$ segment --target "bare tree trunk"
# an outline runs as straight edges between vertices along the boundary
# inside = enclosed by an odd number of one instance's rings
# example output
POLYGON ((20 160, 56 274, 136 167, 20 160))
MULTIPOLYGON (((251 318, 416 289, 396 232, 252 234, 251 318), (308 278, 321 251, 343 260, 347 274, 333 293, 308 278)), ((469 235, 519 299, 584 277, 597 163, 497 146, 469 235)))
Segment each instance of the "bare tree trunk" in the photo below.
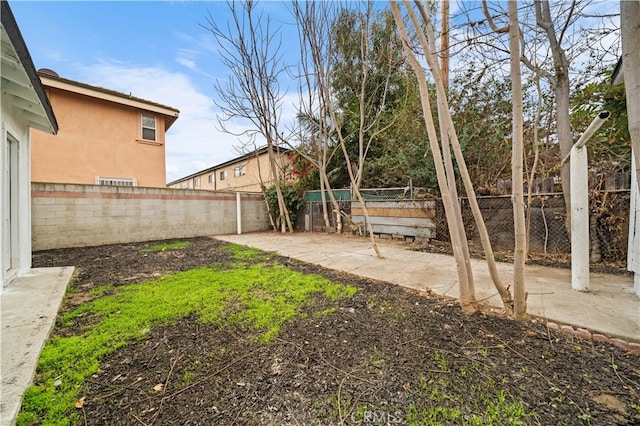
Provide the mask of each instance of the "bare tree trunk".
MULTIPOLYGON (((361 23, 361 48, 362 52, 361 63, 361 68, 353 71, 362 74, 361 90, 358 96, 358 101, 360 105, 359 153, 357 166, 352 162, 347 151, 346 143, 339 124, 335 126, 338 141, 343 153, 353 193, 362 206, 363 212, 368 230, 372 246, 378 258, 384 258, 378 247, 373 234, 373 229, 366 204, 360 192, 360 181, 366 155, 366 150, 364 146, 366 114, 366 108, 363 107, 366 104, 368 95, 365 90, 368 78, 368 73, 369 61, 368 52, 370 48, 368 34, 371 15, 373 6, 371 0, 367 4, 367 11, 365 17, 365 21, 361 23), (354 168, 358 170, 354 174, 354 168)), ((322 97, 332 122, 337 123, 342 122, 338 118, 338 114, 332 100, 330 93, 330 81, 328 74, 324 76, 323 84, 320 87, 322 97)), ((378 111, 367 128, 372 128, 379 119, 379 115, 381 111, 378 111)))
MULTIPOLYGON (((467 293, 475 299, 475 287, 466 232, 459 202, 455 172, 451 155, 451 147, 449 135, 455 132, 451 121, 447 120, 448 106, 446 92, 446 85, 442 77, 436 54, 435 43, 431 29, 431 20, 426 10, 419 3, 417 5, 426 26, 427 35, 431 36, 430 40, 424 37, 424 33, 420 33, 419 37, 429 66, 436 85, 437 106, 442 152, 448 188, 450 193, 455 220, 453 226, 455 231, 459 234, 461 257, 469 278, 467 282, 467 293)), ((410 8, 409 3, 404 1, 415 28, 421 28, 416 16, 410 8)))
POLYGON ((370 218, 366 204, 359 189, 356 185, 356 180, 351 165, 352 165, 346 147, 345 141, 339 131, 339 140, 347 166, 353 192, 356 198, 360 203, 362 207, 364 218, 365 216, 365 223, 367 227, 372 246, 378 258, 384 258, 376 243, 370 218))
POLYGON ((256 153, 255 157, 258 171, 258 176, 260 187, 264 197, 264 201, 266 206, 270 224, 274 231, 276 231, 277 227, 272 214, 266 194, 266 189, 262 175, 262 172, 260 164, 259 157, 257 153, 257 148, 254 144, 254 152, 256 153))
MULTIPOLYGON (((433 155, 438 183, 444 206, 447 220, 450 224, 454 224, 458 221, 455 216, 455 208, 454 203, 458 200, 452 200, 448 185, 448 181, 438 140, 429 100, 429 93, 425 73, 410 44, 410 40, 396 1, 390 1, 392 11, 396 24, 400 30, 403 41, 403 46, 416 76, 419 85, 421 104, 431 150, 433 155)), ((474 295, 469 293, 469 281, 473 279, 470 275, 465 263, 462 246, 467 244, 466 240, 461 242, 460 234, 454 226, 449 225, 449 231, 457 269, 459 282, 461 307, 467 312, 475 312, 477 307, 474 295)))
MULTIPOLYGON (((637 203, 636 199, 640 185, 640 74, 637 70, 640 70, 640 1, 621 0, 621 3, 622 61, 623 72, 626 94, 628 118, 628 125, 632 142, 632 152, 634 157, 636 181, 637 185, 632 185, 632 192, 635 188, 635 193, 631 199, 637 203)), ((640 272, 633 262, 634 256, 630 254, 628 268, 633 268, 635 273, 634 284, 635 294, 640 298, 640 272)), ((633 245, 634 239, 630 237, 629 252, 633 253, 633 245)), ((636 212, 630 216, 636 219, 636 227, 638 222, 637 216, 640 212, 636 212)))
POLYGON ((327 193, 328 193, 335 217, 336 223, 336 231, 339 235, 342 232, 343 228, 342 220, 342 216, 340 212, 340 207, 330 186, 326 172, 320 177, 325 180, 325 185, 327 189, 327 193))
MULTIPOLYGON (((448 129, 447 136, 451 142, 470 205, 483 247, 488 267, 492 280, 502 299, 505 311, 508 315, 512 315, 513 304, 510 292, 503 284, 497 269, 494 255, 487 230, 477 200, 474 188, 470 178, 462 150, 453 123, 444 87, 440 78, 436 77, 439 69, 435 60, 435 55, 427 55, 428 62, 435 80, 440 106, 439 114, 445 119, 441 127, 448 129)), ((418 8, 426 25, 426 30, 430 41, 425 38, 423 33, 418 34, 425 52, 433 52, 435 48, 435 37, 427 10, 418 3, 418 8)), ((415 27, 420 27, 415 15, 410 9, 409 14, 415 27)), ((465 245, 464 249, 468 254, 468 247, 463 228, 461 236, 465 245)), ((473 280, 470 284, 470 291, 474 292, 473 280)), ((445 165, 447 160, 445 155, 445 165)))
POLYGON ((342 223, 339 205, 335 199, 327 175, 328 152, 331 138, 330 133, 328 106, 328 100, 323 88, 328 82, 329 64, 328 55, 331 45, 330 29, 331 25, 331 5, 315 2, 301 2, 294 0, 292 5, 297 24, 301 42, 300 46, 301 54, 300 69, 305 85, 300 87, 300 95, 302 99, 302 91, 306 89, 306 99, 301 104, 301 109, 304 109, 303 115, 308 116, 313 122, 314 112, 318 111, 317 122, 317 128, 312 127, 317 136, 318 149, 314 151, 315 157, 302 154, 317 167, 320 176, 321 194, 323 205, 323 217, 326 228, 330 228, 330 222, 326 206, 326 197, 325 190, 327 190, 336 220, 336 233, 342 233, 342 223))
MULTIPOLYGON (((571 150, 573 144, 570 121, 570 96, 569 73, 569 62, 562 45, 563 30, 559 37, 556 33, 551 16, 550 8, 548 0, 535 0, 536 24, 545 31, 552 51, 555 71, 551 80, 555 91, 556 109, 556 127, 558 143, 560 148, 560 158, 565 158, 571 150)), ((565 209, 567 217, 565 223, 567 231, 570 236, 571 211, 570 167, 568 162, 561 166, 561 182, 565 205, 565 209)), ((566 22, 569 22, 576 2, 573 0, 571 4, 570 12, 566 22)))
POLYGON ((526 246, 526 230, 524 209, 523 182, 523 104, 520 62, 520 32, 518 18, 518 5, 516 1, 511 1, 508 6, 509 24, 509 40, 513 106, 512 155, 512 196, 514 220, 515 243, 514 254, 514 270, 513 274, 514 286, 514 312, 516 319, 524 319, 526 315, 526 299, 524 273, 526 246))
POLYGON ((286 233, 288 228, 289 232, 293 232, 293 226, 292 226, 289 214, 282 192, 280 185, 280 177, 277 170, 275 155, 273 148, 273 144, 269 138, 267 138, 268 150, 268 154, 271 171, 274 181, 277 196, 279 211, 279 215, 278 219, 282 233, 286 233))
MULTIPOLYGON (((573 142, 571 133, 570 120, 569 81, 568 76, 568 64, 566 70, 567 74, 563 74, 557 75, 557 81, 555 90, 556 104, 556 122, 557 136, 562 158, 570 153, 573 142)), ((561 175, 561 183, 565 204, 566 217, 565 226, 570 236, 571 210, 570 168, 569 162, 565 162, 560 171, 561 175)), ((566 57, 562 51, 562 56, 566 62, 566 57)))
POLYGON ((320 184, 321 198, 322 206, 323 218, 326 229, 330 227, 330 222, 328 214, 328 212, 326 204, 326 200, 325 185, 324 179, 321 175, 320 180, 320 184))
POLYGON ((446 91, 448 91, 449 79, 449 26, 450 18, 449 14, 450 10, 450 0, 442 0, 442 10, 441 14, 442 18, 441 41, 441 74, 443 83, 446 91))
MULTIPOLYGON (((451 199, 455 223, 448 222, 449 227, 453 226, 454 231, 459 234, 461 257, 464 266, 467 271, 466 273, 469 278, 467 282, 467 293, 471 295, 475 295, 475 288, 468 244, 467 237, 458 196, 457 186, 453 164, 450 150, 449 133, 451 130, 448 123, 445 118, 445 111, 448 107, 441 93, 438 93, 437 100, 438 117, 439 121, 441 142, 445 171, 447 178, 447 183, 451 199)), ((437 85, 439 78, 435 78, 437 85)))
POLYGON ((220 47, 219 51, 222 63, 229 69, 230 73, 224 84, 218 81, 214 84, 221 100, 215 103, 221 111, 217 121, 224 132, 235 134, 226 124, 229 120, 238 119, 249 120, 254 128, 236 135, 253 137, 260 133, 267 141, 269 158, 272 174, 274 178, 283 232, 288 228, 293 231, 287 207, 282 196, 274 153, 274 143, 278 140, 279 134, 278 127, 283 95, 279 91, 278 79, 280 74, 285 71, 279 51, 281 44, 275 33, 271 31, 268 18, 264 22, 262 14, 255 14, 256 4, 254 0, 246 0, 242 2, 227 1, 227 5, 230 13, 230 17, 224 27, 220 27, 211 14, 207 17, 208 28, 213 34, 220 47))
POLYGON ((535 72, 535 84, 538 97, 537 107, 533 125, 533 138, 534 160, 528 175, 528 190, 527 197, 526 220, 526 246, 525 259, 528 258, 530 243, 532 207, 533 195, 533 188, 535 180, 535 174, 539 159, 539 134, 538 130, 540 122, 543 104, 542 106, 543 97, 540 83, 540 72, 535 72))

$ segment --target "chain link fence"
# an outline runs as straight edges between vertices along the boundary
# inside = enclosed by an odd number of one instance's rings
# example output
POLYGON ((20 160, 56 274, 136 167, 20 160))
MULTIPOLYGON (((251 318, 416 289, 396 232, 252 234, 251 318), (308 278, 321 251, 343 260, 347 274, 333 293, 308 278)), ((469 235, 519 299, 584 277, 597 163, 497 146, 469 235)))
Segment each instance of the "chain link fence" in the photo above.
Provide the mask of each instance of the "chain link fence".
MULTIPOLYGON (((589 194, 590 222, 589 226, 591 263, 608 263, 616 265, 626 263, 629 217, 630 190, 611 190, 605 191, 591 190, 589 194)), ((570 237, 567 231, 567 217, 562 193, 534 194, 529 207, 525 197, 529 235, 528 249, 530 257, 547 258, 569 263, 571 246, 570 237)), ((513 211, 511 196, 483 196, 477 198, 489 235, 493 250, 509 257, 514 247, 513 211)), ((466 234, 477 254, 484 255, 482 247, 471 209, 467 198, 459 198, 466 234)), ((441 199, 439 199, 436 209, 436 242, 450 243, 449 231, 441 199)))
MULTIPOLYGON (((374 225, 374 234, 381 238, 395 238, 420 243, 422 249, 451 253, 448 225, 441 199, 430 197, 423 188, 402 188, 378 188, 361 190, 374 225)), ((600 190, 591 189, 589 193, 590 214, 591 264, 610 265, 623 270, 627 255, 630 193, 629 189, 600 190)), ((568 232, 563 194, 558 192, 533 194, 530 204, 525 196, 528 220, 529 240, 528 246, 530 259, 537 260, 544 264, 545 259, 557 264, 570 265, 570 238, 568 232)), ((513 213, 511 198, 508 194, 507 195, 479 196, 477 200, 487 227, 493 249, 499 260, 510 260, 514 245, 513 213)), ((327 209, 330 226, 325 226, 320 191, 310 191, 305 194, 306 202, 305 210, 300 213, 299 229, 327 232, 336 232, 336 216, 327 195, 327 209)), ((333 191, 340 207, 344 232, 367 234, 359 203, 352 201, 351 192, 346 189, 333 191)), ((467 197, 462 197, 457 201, 460 205, 467 237, 474 255, 483 256, 483 250, 467 197)))

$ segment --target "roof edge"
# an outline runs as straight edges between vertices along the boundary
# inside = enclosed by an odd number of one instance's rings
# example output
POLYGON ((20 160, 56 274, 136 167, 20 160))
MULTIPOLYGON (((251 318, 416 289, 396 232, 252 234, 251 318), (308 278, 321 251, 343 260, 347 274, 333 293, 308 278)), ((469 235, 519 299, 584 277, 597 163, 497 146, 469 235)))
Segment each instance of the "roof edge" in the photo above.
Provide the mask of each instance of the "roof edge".
POLYGON ((615 66, 615 67, 611 77, 611 85, 616 85, 624 83, 624 74, 622 70, 622 64, 623 60, 621 56, 615 66))
POLYGON ((126 100, 134 101, 169 110, 176 113, 181 112, 177 108, 162 104, 142 98, 114 90, 88 84, 58 76, 54 76, 49 73, 38 71, 38 75, 42 78, 74 86, 122 98, 126 100))
MULTIPOLYGON (((191 174, 168 183, 167 182, 167 186, 173 185, 193 178, 211 172, 238 162, 243 161, 254 156, 264 155, 268 150, 268 146, 264 146, 245 154, 227 161, 191 174)), ((285 154, 293 151, 293 149, 285 147, 277 147, 276 150, 281 152, 285 154)))
POLYGON ((30 54, 7 0, 1 0, 0 17, 2 24, 7 32, 20 61, 26 72, 37 96, 40 101, 54 134, 57 134, 59 127, 51 105, 45 91, 34 65, 30 54))

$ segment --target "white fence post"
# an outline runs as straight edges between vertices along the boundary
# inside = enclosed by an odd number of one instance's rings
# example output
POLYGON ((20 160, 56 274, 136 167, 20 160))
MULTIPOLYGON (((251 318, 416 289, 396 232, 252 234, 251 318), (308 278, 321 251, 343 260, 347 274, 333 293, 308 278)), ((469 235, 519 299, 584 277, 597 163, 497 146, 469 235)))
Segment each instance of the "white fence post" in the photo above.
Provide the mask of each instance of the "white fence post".
POLYGON ((578 291, 588 291, 589 287, 589 249, 590 245, 589 234, 589 213, 588 190, 587 147, 579 147, 575 146, 571 149, 570 158, 571 218, 571 257, 572 289, 578 291))
MULTIPOLYGON (((594 119, 571 149, 570 154, 571 222, 571 255, 572 289, 579 291, 589 291, 589 251, 590 247, 589 230, 588 170, 588 160, 586 144, 611 114, 607 111, 602 111, 594 119)), ((566 161, 566 157, 562 161, 566 161)))
POLYGON ((236 201, 237 221, 237 234, 241 234, 242 232, 241 210, 241 195, 238 191, 236 194, 236 201))

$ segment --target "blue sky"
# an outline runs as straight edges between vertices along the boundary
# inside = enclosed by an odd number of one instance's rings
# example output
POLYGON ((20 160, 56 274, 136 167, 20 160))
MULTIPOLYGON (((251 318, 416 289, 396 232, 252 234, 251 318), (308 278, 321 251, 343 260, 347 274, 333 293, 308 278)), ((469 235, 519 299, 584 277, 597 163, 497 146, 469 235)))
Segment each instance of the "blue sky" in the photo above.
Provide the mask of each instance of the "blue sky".
MULTIPOLYGON (((180 109, 180 117, 167 133, 166 154, 167 182, 230 159, 238 155, 238 138, 216 130, 215 79, 227 79, 227 71, 219 65, 214 36, 203 27, 209 11, 217 22, 226 23, 226 3, 218 1, 111 1, 107 2, 85 1, 32 1, 10 0, 10 5, 37 69, 49 68, 57 72, 61 77, 122 92, 180 109)), ((286 4, 274 1, 263 3, 273 22, 289 27, 291 20, 286 4)), ((284 116, 294 115, 293 102, 286 102, 284 116)))
MULTIPOLYGON (((220 65, 215 38, 205 27, 209 12, 219 25, 224 26, 228 18, 227 5, 222 1, 49 1, 10 0, 10 4, 36 67, 53 69, 62 77, 118 91, 180 109, 180 117, 167 133, 166 156, 167 182, 228 160, 238 155, 241 143, 236 137, 217 130, 214 82, 228 79, 228 71, 220 65)), ((292 55, 298 54, 297 37, 288 1, 262 0, 259 5, 275 25, 283 28, 282 53, 292 55)), ((289 81, 291 92, 284 100, 281 123, 290 122, 295 116, 295 104, 298 98, 294 82, 289 81)), ((618 13, 619 2, 611 0, 597 0, 589 7, 595 12, 618 13)), ((464 8, 479 13, 479 1, 464 0, 464 8)), ((459 1, 451 1, 451 12, 454 16, 461 6, 459 1)), ((458 33, 464 39, 466 29, 453 26, 452 34, 458 33)), ((234 129, 242 130, 242 123, 234 123, 234 129)), ((389 3, 382 1, 376 5, 384 8, 389 3)))

